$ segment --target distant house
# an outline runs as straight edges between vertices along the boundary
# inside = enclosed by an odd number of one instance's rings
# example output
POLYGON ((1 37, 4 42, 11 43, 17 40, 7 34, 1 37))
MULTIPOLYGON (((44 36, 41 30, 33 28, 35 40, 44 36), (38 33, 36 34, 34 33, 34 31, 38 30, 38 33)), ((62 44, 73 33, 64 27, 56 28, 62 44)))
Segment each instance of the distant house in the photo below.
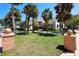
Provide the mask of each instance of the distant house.
POLYGON ((42 21, 38 21, 38 25, 41 26, 42 26, 42 21))
POLYGON ((43 25, 43 21, 38 21, 38 25, 40 29, 43 25))
MULTIPOLYGON (((60 23, 56 21, 58 20, 55 18, 54 17, 51 21, 51 27, 54 29, 60 29, 60 23)), ((38 19, 40 18, 37 19, 39 28, 42 28, 43 26, 44 20, 42 19, 38 19)), ((32 27, 32 21, 29 22, 30 28, 29 28, 31 31, 32 27)), ((64 24, 63 23, 63 25, 64 25, 64 24)))
MULTIPOLYGON (((53 18, 52 20, 53 26, 51 26, 55 29, 60 29, 60 23, 56 20, 58 19, 53 18)), ((65 27, 65 25, 63 24, 64 29, 65 27)))
POLYGON ((57 19, 53 18, 52 20, 52 24, 54 25, 51 26, 55 29, 59 29, 60 27, 60 25, 58 21, 57 23, 57 19))
MULTIPOLYGON (((54 18, 50 21, 53 21, 51 23, 51 27, 54 29, 59 29, 60 27, 60 25, 58 21, 57 23, 57 19, 54 18)), ((42 27, 42 26, 44 22, 44 20, 42 19, 38 19, 38 26, 41 27, 42 27)))
POLYGON ((16 28, 20 28, 19 23, 20 22, 16 22, 16 28))
POLYGON ((38 24, 39 28, 42 28, 43 26, 44 20, 42 19, 38 19, 38 24))

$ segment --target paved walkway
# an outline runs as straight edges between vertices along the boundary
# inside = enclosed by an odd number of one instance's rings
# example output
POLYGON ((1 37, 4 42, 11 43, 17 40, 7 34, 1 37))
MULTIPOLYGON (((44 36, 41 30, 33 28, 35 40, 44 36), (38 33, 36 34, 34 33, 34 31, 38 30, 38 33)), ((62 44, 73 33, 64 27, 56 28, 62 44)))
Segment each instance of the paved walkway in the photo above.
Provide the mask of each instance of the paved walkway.
POLYGON ((59 56, 75 56, 74 53, 63 53, 59 56))

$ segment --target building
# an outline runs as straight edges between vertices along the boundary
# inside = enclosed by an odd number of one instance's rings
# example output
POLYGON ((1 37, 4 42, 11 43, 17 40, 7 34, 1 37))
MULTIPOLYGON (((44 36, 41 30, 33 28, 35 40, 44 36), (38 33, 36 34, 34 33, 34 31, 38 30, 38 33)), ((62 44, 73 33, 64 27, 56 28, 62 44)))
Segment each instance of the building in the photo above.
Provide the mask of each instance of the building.
MULTIPOLYGON (((53 26, 51 26, 55 29, 60 29, 60 23, 56 20, 58 19, 54 18, 52 20, 53 26)), ((63 28, 67 28, 66 27, 63 23, 63 28)))
POLYGON ((42 28, 43 26, 44 21, 42 20, 38 20, 38 24, 39 28, 42 28))
POLYGON ((59 29, 60 27, 60 25, 58 21, 57 23, 57 19, 53 18, 52 20, 52 24, 54 25, 51 26, 55 29, 59 29))
MULTIPOLYGON (((51 24, 52 28, 55 29, 59 29, 60 27, 59 21, 58 23, 56 18, 54 18, 50 21, 52 21, 51 24)), ((42 19, 38 19, 38 24, 41 28, 44 22, 44 20, 42 19)))

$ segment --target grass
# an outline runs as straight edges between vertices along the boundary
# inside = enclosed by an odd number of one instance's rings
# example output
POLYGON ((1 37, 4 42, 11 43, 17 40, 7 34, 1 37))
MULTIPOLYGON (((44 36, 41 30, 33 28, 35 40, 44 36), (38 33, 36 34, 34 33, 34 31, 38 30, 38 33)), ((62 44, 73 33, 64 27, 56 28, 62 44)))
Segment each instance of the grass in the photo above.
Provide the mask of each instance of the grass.
POLYGON ((63 41, 63 36, 60 35, 56 36, 42 36, 44 35, 41 36, 37 34, 32 33, 30 32, 29 34, 25 35, 16 35, 15 38, 15 45, 16 45, 15 49, 9 51, 3 52, 3 54, 1 55, 6 56, 56 56, 60 55, 63 51, 60 50, 56 48, 58 45, 63 45, 64 44, 63 41))

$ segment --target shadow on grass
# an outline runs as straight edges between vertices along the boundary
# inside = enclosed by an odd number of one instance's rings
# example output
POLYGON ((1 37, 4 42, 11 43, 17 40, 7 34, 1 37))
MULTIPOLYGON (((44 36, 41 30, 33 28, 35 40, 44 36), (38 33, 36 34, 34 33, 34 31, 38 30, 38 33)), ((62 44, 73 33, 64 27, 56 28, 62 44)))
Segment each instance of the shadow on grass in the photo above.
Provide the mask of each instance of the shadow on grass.
POLYGON ((58 36, 54 34, 53 34, 41 33, 38 34, 41 36, 47 36, 45 37, 50 36, 58 36))
POLYGON ((15 34, 17 35, 26 35, 28 33, 20 32, 18 33, 15 34))
MULTIPOLYGON (((19 32, 15 34, 20 35, 26 35, 30 33, 27 33, 23 32, 19 32)), ((38 32, 33 32, 33 34, 38 34, 38 32)), ((32 31, 31 30, 31 32, 32 32, 32 31)))
POLYGON ((65 48, 64 49, 64 45, 59 45, 55 48, 58 49, 64 52, 65 53, 69 52, 72 53, 69 51, 65 48))

